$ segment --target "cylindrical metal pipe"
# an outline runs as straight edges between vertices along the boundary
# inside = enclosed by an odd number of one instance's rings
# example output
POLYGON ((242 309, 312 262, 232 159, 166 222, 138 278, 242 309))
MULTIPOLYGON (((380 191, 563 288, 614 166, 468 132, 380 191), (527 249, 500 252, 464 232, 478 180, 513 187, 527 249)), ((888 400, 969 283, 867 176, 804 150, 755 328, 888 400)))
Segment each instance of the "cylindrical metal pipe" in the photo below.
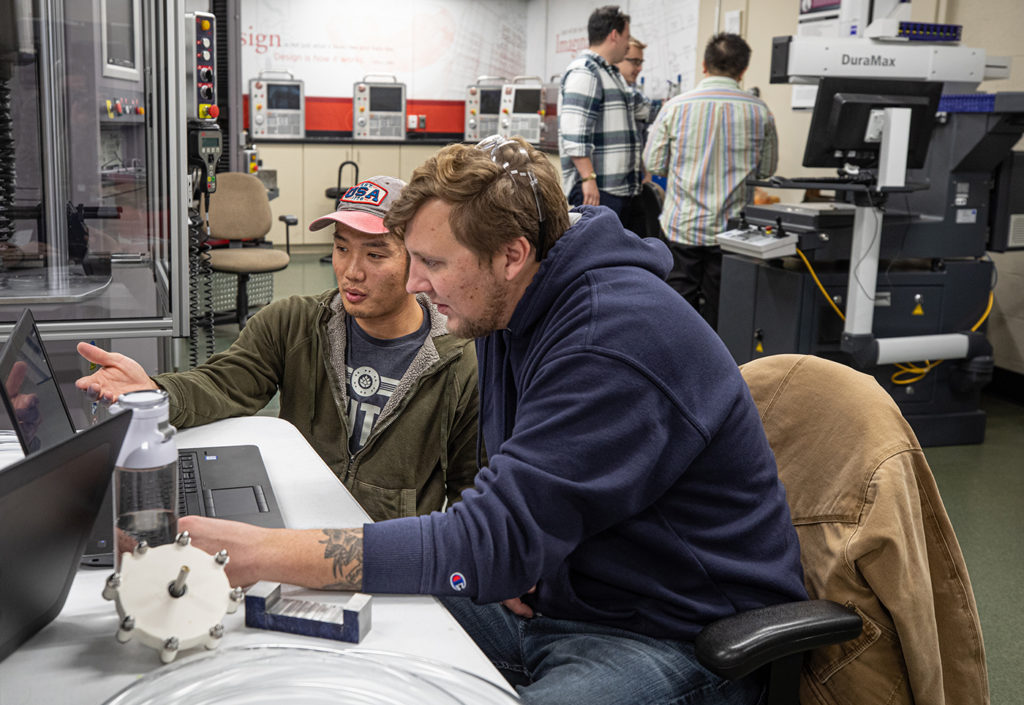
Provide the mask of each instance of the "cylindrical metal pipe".
POLYGON ((182 565, 177 578, 169 585, 169 592, 172 597, 178 598, 184 595, 187 587, 186 584, 186 580, 189 574, 190 570, 187 565, 182 565))

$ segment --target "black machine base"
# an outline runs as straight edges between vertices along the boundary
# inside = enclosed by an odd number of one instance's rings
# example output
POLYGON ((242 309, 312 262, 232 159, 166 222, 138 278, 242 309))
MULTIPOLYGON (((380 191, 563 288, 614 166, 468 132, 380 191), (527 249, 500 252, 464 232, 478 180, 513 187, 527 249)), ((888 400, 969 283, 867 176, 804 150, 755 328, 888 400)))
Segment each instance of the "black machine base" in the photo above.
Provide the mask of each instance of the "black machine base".
MULTIPOLYGON (((917 373, 903 374, 899 382, 892 378, 899 370, 891 365, 874 366, 858 364, 842 348, 843 322, 826 301, 804 266, 792 258, 766 262, 727 253, 723 259, 723 282, 717 331, 738 365, 762 356, 784 353, 811 354, 842 362, 874 376, 894 399, 923 447, 981 443, 984 439, 986 416, 979 407, 982 388, 992 379, 992 357, 985 355, 968 360, 946 360, 915 380, 917 373)), ((879 286, 873 333, 880 338, 904 335, 926 335, 962 332, 970 329, 984 312, 991 274, 991 264, 983 261, 949 261, 941 268, 903 268, 886 271, 879 286)), ((848 276, 844 265, 821 266, 817 274, 828 292, 842 305, 845 301, 848 276)))
POLYGON ((922 447, 975 444, 984 442, 986 423, 986 413, 978 408, 974 410, 955 413, 927 414, 904 414, 922 447))

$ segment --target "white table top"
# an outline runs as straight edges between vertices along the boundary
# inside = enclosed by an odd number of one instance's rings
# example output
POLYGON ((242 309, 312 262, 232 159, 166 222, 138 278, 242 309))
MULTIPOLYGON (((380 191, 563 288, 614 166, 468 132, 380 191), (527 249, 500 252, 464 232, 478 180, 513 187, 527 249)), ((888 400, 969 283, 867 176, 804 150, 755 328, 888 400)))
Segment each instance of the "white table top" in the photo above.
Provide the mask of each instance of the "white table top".
MULTIPOLYGON (((140 677, 160 667, 158 652, 133 640, 121 645, 114 638, 118 623, 115 605, 100 596, 109 568, 81 568, 64 608, 55 620, 0 663, 0 705, 12 705, 45 703, 49 705, 102 703, 140 677)), ((253 444, 259 446, 286 524, 291 528, 342 528, 361 525, 368 520, 366 514, 293 426, 277 418, 257 416, 222 421, 178 432, 178 447, 253 444)), ((405 653, 444 662, 475 674, 507 689, 506 682, 437 600, 428 596, 373 596, 371 629, 358 648, 405 653)), ((220 648, 253 644, 301 644, 338 649, 357 645, 245 627, 244 608, 224 618, 225 633, 220 648)), ((312 600, 346 602, 350 594, 313 591, 285 586, 283 594, 312 600)), ((180 659, 202 649, 183 651, 180 659)))

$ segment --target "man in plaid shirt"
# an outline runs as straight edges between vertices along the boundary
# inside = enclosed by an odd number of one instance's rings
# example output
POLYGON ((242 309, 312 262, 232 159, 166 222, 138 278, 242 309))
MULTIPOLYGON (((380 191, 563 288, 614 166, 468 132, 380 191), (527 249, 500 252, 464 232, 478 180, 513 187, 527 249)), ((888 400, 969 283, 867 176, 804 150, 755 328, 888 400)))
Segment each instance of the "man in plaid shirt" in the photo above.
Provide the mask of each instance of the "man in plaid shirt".
POLYGON ((562 78, 559 99, 559 150, 561 161, 563 191, 571 205, 604 205, 615 211, 626 227, 630 227, 634 197, 640 193, 642 176, 640 154, 642 147, 634 113, 644 105, 633 98, 633 93, 614 64, 622 62, 630 47, 630 18, 617 7, 609 5, 596 9, 588 20, 588 40, 591 45, 569 64, 562 78))

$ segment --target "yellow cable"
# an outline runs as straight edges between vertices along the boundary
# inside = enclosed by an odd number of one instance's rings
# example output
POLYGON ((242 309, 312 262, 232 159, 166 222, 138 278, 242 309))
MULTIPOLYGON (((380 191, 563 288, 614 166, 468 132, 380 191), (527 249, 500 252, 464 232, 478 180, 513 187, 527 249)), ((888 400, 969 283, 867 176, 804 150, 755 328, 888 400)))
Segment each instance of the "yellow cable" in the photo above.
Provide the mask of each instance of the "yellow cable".
MULTIPOLYGON (((925 360, 923 368, 911 363, 893 363, 898 370, 891 375, 892 384, 905 385, 919 381, 945 360, 930 361, 925 360), (912 374, 917 376, 904 380, 903 375, 912 374)), ((803 261, 822 294, 840 319, 845 321, 845 316, 832 299, 818 277, 812 265, 800 249, 796 248, 797 253, 803 261)), ((977 331, 990 314, 994 303, 994 292, 990 291, 986 308, 979 320, 971 327, 970 331, 977 331)))
POLYGON ((994 302, 994 291, 990 291, 989 297, 986 309, 981 317, 974 326, 971 327, 970 331, 976 331, 988 317, 992 309, 994 302))
POLYGON ((845 320, 845 316, 828 294, 809 261, 800 249, 796 248, 797 253, 803 261, 808 270, 819 289, 827 301, 840 319, 845 320))

